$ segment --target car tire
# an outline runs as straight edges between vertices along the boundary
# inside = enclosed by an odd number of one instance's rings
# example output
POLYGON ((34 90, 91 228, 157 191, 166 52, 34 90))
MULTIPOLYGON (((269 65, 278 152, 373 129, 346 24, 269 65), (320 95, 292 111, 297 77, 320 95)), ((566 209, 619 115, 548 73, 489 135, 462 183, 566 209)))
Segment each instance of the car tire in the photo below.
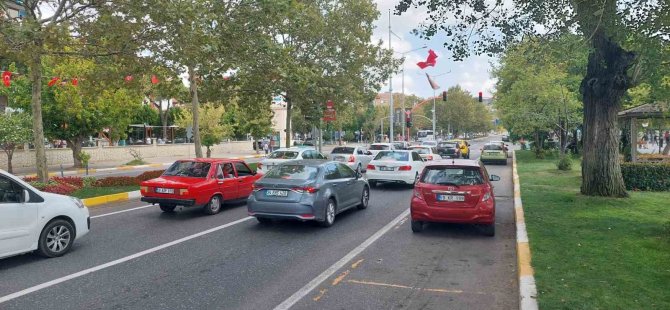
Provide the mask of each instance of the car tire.
POLYGON ((214 195, 210 200, 203 208, 204 213, 208 215, 213 215, 219 213, 221 210, 221 197, 218 195, 214 195))
POLYGON ((76 236, 74 227, 70 222, 62 219, 57 219, 50 222, 43 228, 38 241, 38 252, 40 255, 48 258, 59 257, 67 253, 71 248, 76 236))
POLYGON ((411 223, 411 229, 413 233, 419 233, 423 231, 424 226, 424 222, 420 221, 416 221, 412 220, 411 223))
POLYGON ((273 220, 269 218, 260 217, 256 217, 257 221, 261 224, 272 224, 273 222, 273 220))
POLYGON ((176 206, 174 205, 159 204, 160 209, 164 212, 169 213, 171 213, 175 212, 176 206))
POLYGON ((333 224, 335 219, 336 205, 335 201, 331 198, 330 200, 329 198, 327 205, 325 209, 324 220, 318 223, 323 227, 331 227, 333 224))
POLYGON ((480 228, 483 234, 487 236, 491 237, 495 236, 495 224, 490 224, 486 225, 481 225, 480 228))
POLYGON ((359 205, 356 207, 360 210, 366 209, 368 207, 370 195, 370 191, 368 187, 366 186, 363 191, 361 197, 361 201, 359 205))

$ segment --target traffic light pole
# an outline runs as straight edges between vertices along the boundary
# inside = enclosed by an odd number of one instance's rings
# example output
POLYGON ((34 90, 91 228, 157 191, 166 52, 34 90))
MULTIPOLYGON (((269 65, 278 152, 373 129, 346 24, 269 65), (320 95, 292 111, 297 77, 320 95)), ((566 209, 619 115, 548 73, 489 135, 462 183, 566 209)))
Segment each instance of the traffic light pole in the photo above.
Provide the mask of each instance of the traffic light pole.
MULTIPOLYGON (((389 77, 389 99, 390 105, 389 120, 389 142, 391 143, 393 142, 393 138, 394 110, 393 112, 394 106, 393 102, 392 81, 392 74, 390 74, 389 77)), ((388 26, 389 32, 389 50, 392 50, 391 41, 391 11, 389 8, 389 28, 388 26)), ((382 133, 382 140, 383 138, 383 131, 382 133)))

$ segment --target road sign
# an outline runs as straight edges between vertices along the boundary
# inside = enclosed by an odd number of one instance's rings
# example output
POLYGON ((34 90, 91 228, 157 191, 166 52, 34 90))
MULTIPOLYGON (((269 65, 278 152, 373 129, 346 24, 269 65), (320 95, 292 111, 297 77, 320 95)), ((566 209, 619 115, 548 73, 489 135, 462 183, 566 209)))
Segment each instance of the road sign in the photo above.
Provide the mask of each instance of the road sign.
POLYGON ((326 103, 326 108, 330 110, 334 110, 334 104, 332 100, 328 100, 326 103))
POLYGON ((328 110, 328 109, 324 111, 324 113, 323 120, 327 122, 332 121, 336 121, 336 112, 333 108, 333 110, 328 110))

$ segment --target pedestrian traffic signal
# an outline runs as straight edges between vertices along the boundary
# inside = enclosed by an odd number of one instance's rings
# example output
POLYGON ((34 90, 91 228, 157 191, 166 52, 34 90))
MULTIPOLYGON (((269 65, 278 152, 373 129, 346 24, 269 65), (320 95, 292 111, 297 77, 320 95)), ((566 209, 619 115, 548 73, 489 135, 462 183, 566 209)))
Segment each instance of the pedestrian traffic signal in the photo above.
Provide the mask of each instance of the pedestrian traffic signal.
POLYGON ((442 96, 442 101, 446 102, 447 100, 447 92, 445 91, 443 91, 442 96))
POLYGON ((478 100, 480 103, 483 102, 483 92, 480 91, 478 94, 478 100))

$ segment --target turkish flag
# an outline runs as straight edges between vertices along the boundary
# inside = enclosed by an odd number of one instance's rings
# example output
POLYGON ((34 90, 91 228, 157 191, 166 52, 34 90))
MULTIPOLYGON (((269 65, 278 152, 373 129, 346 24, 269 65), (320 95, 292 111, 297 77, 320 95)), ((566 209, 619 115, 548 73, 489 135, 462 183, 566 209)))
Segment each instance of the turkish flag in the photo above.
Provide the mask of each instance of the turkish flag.
POLYGON ((54 86, 60 79, 59 77, 53 77, 48 83, 47 85, 50 87, 54 86))
POLYGON ((434 67, 436 64, 436 60, 438 56, 435 53, 431 48, 428 53, 430 53, 429 54, 425 62, 418 62, 417 65, 422 69, 424 69, 429 66, 434 67))
POLYGON ((74 86, 78 86, 78 80, 77 78, 73 78, 71 81, 72 85, 74 86))
POLYGON ((3 83, 6 87, 10 87, 11 83, 11 72, 9 71, 5 71, 2 73, 2 77, 3 83))
POLYGON ((132 75, 128 75, 125 77, 125 81, 127 82, 131 82, 133 80, 133 76, 132 75))
POLYGON ((157 84, 159 83, 159 79, 155 76, 157 75, 152 75, 151 78, 151 83, 153 84, 157 84))

